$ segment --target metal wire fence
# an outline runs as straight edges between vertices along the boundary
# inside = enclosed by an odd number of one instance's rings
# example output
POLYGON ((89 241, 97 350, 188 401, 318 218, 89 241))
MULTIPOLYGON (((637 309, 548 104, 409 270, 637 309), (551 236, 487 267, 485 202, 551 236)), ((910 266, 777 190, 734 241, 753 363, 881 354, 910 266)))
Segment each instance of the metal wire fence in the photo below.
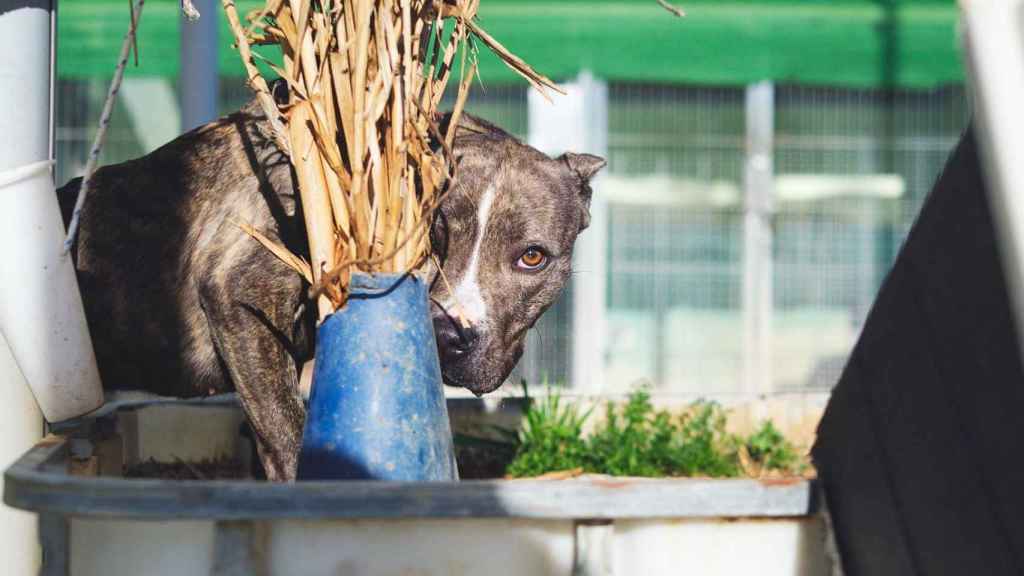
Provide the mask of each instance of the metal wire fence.
POLYGON ((641 380, 667 391, 693 394, 739 391, 742 357, 740 330, 742 225, 740 185, 744 158, 744 89, 653 85, 611 85, 609 89, 609 174, 603 191, 608 195, 609 224, 608 241, 608 386, 619 390, 641 380))
MULTIPOLYGON (((608 170, 598 189, 607 200, 607 270, 602 278, 585 269, 577 270, 573 282, 606 282, 607 339, 604 362, 606 388, 615 392, 643 380, 664 392, 685 395, 743 394, 742 282, 745 138, 744 89, 669 85, 611 84, 608 89, 608 170)), ((934 91, 880 91, 781 85, 775 92, 773 259, 771 338, 771 388, 778 391, 827 389, 835 382, 877 290, 938 171, 965 126, 969 107, 964 89, 956 86, 934 91)), ((115 111, 102 162, 116 162, 144 154, 178 133, 177 87, 169 80, 129 79, 115 111)), ((81 172, 104 95, 106 80, 60 80, 57 89, 57 177, 60 184, 81 172)), ((535 382, 572 382, 572 334, 573 312, 571 288, 530 333, 526 356, 514 375, 535 382)), ((474 93, 467 109, 523 138, 527 137, 529 108, 524 87, 489 87, 474 93)), ((250 98, 241 80, 224 79, 220 87, 220 111, 229 113, 250 98)))
POLYGON ((775 227, 773 370, 775 389, 829 389, 837 379, 881 282, 945 160, 966 125, 968 107, 964 89, 956 87, 933 91, 902 91, 892 92, 791 86, 777 89, 775 157, 777 212, 775 227), (815 184, 818 190, 805 190, 815 184))

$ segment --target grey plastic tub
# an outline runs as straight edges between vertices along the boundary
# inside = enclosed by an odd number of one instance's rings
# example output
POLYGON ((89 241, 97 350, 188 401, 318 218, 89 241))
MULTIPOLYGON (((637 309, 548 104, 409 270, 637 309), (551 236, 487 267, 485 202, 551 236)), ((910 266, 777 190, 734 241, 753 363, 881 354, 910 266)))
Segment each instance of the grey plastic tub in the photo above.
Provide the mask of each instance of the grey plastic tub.
MULTIPOLYGON (((453 483, 305 482, 286 485, 250 480, 205 480, 183 481, 119 478, 121 466, 147 460, 193 460, 252 452, 238 432, 243 417, 231 402, 114 406, 105 417, 73 430, 70 437, 52 437, 33 448, 6 471, 4 500, 8 505, 40 513, 45 574, 102 575, 418 575, 627 575, 696 574, 827 575, 823 527, 816 508, 812 483, 801 481, 767 482, 748 480, 575 478, 563 480, 490 480, 453 483)), ((462 408, 451 406, 456 418, 462 408)))

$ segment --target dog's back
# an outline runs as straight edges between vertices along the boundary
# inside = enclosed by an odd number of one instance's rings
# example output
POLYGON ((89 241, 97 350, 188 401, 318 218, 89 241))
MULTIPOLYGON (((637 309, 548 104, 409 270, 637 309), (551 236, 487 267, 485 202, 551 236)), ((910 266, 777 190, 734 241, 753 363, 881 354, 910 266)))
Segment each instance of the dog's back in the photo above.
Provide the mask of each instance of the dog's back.
MULTIPOLYGON (((190 132, 142 158, 98 169, 90 183, 89 197, 82 210, 80 231, 73 253, 102 376, 107 388, 144 388, 164 395, 189 396, 230 390, 198 295, 203 282, 228 279, 241 264, 265 268, 267 284, 289 284, 283 288, 301 292, 301 286, 293 274, 277 274, 279 263, 241 230, 238 223, 248 223, 300 253, 304 243, 296 240, 295 204, 288 162, 267 139, 258 108, 250 105, 233 115, 190 132)), ((68 224, 81 181, 78 177, 57 191, 64 221, 68 224)))

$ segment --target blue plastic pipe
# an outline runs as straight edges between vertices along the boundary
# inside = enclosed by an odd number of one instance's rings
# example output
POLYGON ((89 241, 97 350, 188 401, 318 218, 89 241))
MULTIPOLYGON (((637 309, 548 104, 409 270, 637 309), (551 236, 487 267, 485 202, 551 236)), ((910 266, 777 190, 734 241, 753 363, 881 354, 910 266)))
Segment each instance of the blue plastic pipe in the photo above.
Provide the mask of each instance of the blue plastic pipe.
POLYGON ((346 306, 326 319, 318 329, 314 375, 298 471, 298 479, 370 479, 416 481, 441 481, 458 479, 450 428, 428 300, 428 287, 418 276, 352 274, 350 296, 346 306))

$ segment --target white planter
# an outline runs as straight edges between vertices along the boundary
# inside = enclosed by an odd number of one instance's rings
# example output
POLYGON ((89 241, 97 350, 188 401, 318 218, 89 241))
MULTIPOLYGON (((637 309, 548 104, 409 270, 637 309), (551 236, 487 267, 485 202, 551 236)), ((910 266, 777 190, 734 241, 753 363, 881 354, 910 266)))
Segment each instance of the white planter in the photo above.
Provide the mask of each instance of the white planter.
POLYGON ((412 574, 419 576, 569 576, 573 574, 631 576, 696 575, 825 576, 829 574, 822 549, 824 536, 820 518, 811 517, 792 519, 737 519, 733 518, 629 520, 611 523, 596 565, 607 568, 596 573, 573 569, 584 538, 575 520, 506 519, 419 519, 311 521, 284 520, 237 524, 208 521, 144 522, 74 517, 70 523, 71 575, 80 576, 215 574, 210 568, 232 555, 225 547, 232 541, 233 573, 293 576, 390 576, 412 574), (248 545, 253 538, 259 541, 259 555, 248 545))
MULTIPOLYGON (((44 574, 101 575, 241 575, 452 576, 466 574, 496 576, 725 575, 748 574, 788 576, 828 575, 824 527, 811 496, 813 484, 803 481, 583 478, 567 480, 465 481, 457 483, 307 482, 285 485, 251 481, 166 481, 68 475, 68 445, 53 445, 34 448, 7 472, 7 503, 42 513, 51 529, 43 532, 56 563, 44 574)), ((239 419, 233 405, 188 405, 162 404, 115 415, 122 440, 114 450, 128 462, 180 453, 195 460, 249 451, 236 435, 239 419), (183 422, 203 424, 199 432, 183 422)), ((96 438, 94 457, 104 460, 104 444, 96 438)))

